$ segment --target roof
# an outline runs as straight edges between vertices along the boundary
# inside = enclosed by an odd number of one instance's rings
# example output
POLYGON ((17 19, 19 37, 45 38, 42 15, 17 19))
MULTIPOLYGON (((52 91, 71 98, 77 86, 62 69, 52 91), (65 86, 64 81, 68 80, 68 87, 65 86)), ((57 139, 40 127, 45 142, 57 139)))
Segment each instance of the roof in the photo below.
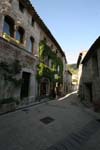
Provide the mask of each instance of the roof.
POLYGON ((43 21, 37 13, 35 9, 32 5, 30 1, 31 0, 20 0, 25 6, 28 11, 33 15, 35 20, 40 26, 43 30, 48 36, 51 40, 52 38, 52 40, 57 47, 60 51, 63 57, 65 57, 66 62, 67 62, 65 54, 60 46, 54 37, 51 33, 49 29, 47 27, 43 21))
POLYGON ((71 76, 72 74, 70 70, 67 71, 71 76))
POLYGON ((90 58, 94 53, 100 46, 100 35, 92 45, 88 51, 82 62, 82 64, 83 64, 89 60, 90 58))
POLYGON ((77 68, 78 68, 85 56, 87 52, 88 51, 83 51, 81 52, 80 52, 78 57, 77 64, 77 68))
POLYGON ((77 68, 78 68, 82 58, 82 53, 79 53, 79 56, 77 62, 77 68))

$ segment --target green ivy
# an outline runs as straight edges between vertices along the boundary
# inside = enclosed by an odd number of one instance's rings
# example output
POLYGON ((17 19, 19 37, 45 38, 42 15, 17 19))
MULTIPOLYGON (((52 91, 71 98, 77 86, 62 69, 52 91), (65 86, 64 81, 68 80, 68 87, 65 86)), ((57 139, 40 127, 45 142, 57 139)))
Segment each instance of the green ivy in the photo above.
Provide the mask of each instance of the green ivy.
POLYGON ((9 64, 8 63, 3 61, 1 62, 0 63, 0 67, 1 73, 3 76, 5 80, 5 81, 9 81, 13 83, 16 87, 20 85, 21 83, 21 79, 16 79, 14 76, 18 74, 18 72, 19 74, 21 70, 21 66, 18 60, 15 60, 13 63, 9 64))
POLYGON ((39 81, 42 77, 49 78, 50 81, 54 80, 54 75, 55 71, 54 71, 48 67, 48 66, 42 63, 41 62, 38 66, 38 71, 37 78, 39 81))
POLYGON ((62 82, 63 78, 63 63, 60 57, 57 57, 57 54, 54 52, 52 50, 46 43, 45 41, 41 41, 39 47, 39 51, 40 65, 39 63, 38 68, 37 79, 39 80, 43 77, 45 77, 49 79, 49 80, 53 82, 55 81, 62 82), (45 63, 45 57, 49 57, 47 58, 52 61, 52 64, 50 69, 45 63), (57 75, 56 79, 54 79, 54 76, 56 73, 57 75), (57 70, 57 69, 59 65, 59 74, 57 70))

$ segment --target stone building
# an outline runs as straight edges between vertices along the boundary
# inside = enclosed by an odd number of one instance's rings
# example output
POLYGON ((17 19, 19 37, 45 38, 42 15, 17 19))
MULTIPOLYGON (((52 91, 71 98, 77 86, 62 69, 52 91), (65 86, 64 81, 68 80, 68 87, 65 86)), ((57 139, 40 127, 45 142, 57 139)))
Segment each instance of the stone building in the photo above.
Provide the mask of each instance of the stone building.
MULTIPOLYGON (((55 67, 54 70, 53 75, 56 75, 55 82, 57 86, 57 87, 62 86, 63 92, 64 94, 64 86, 65 82, 63 77, 66 70, 66 63, 67 63, 65 55, 60 46, 47 27, 41 19, 30 2, 29 0, 1 0, 0 3, 0 99, 11 98, 16 98, 20 100, 25 99, 23 100, 27 99, 30 101, 34 101, 37 96, 45 95, 49 95, 52 87, 53 89, 55 85, 51 85, 51 81, 48 77, 47 75, 49 73, 53 71, 49 69, 53 66, 55 67), (52 54, 48 55, 44 59, 40 59, 40 55, 41 41, 45 41, 45 46, 47 49, 47 51, 52 51, 52 54), (41 62, 45 67, 44 72, 48 71, 47 72, 47 74, 43 74, 44 75, 38 78, 41 80, 37 80, 37 75, 40 70, 39 69, 39 64, 41 67, 41 62), (58 60, 62 60, 60 64, 55 66, 51 58, 51 55, 59 62, 58 60), (62 69, 62 74, 60 74, 60 69, 62 69), (62 81, 60 81, 60 78, 62 78, 62 81)), ((41 75, 41 71, 40 74, 38 75, 41 75)), ((43 72, 43 67, 42 70, 43 72)))
POLYGON ((82 63, 83 67, 82 68, 82 73, 80 81, 80 85, 81 85, 79 90, 81 99, 82 100, 89 104, 94 103, 99 103, 100 105, 100 37, 98 37, 98 38, 93 44, 90 48, 83 60, 82 63))
POLYGON ((88 51, 82 51, 81 53, 80 51, 77 62, 78 74, 78 95, 79 93, 79 86, 81 86, 80 79, 81 79, 82 71, 82 61, 84 58, 87 52, 88 51))
POLYGON ((66 78, 67 82, 66 87, 66 92, 68 93, 72 92, 72 73, 68 70, 67 69, 67 74, 66 78))
POLYGON ((76 74, 72 74, 72 91, 77 91, 78 89, 78 75, 76 74))

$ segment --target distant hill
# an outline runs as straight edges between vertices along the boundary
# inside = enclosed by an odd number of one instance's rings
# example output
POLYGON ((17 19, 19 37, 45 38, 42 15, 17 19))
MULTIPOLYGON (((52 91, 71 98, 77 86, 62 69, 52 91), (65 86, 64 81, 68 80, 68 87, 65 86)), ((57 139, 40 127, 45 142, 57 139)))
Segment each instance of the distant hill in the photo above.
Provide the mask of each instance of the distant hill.
POLYGON ((69 71, 73 74, 77 74, 78 73, 77 64, 68 64, 67 66, 69 71))

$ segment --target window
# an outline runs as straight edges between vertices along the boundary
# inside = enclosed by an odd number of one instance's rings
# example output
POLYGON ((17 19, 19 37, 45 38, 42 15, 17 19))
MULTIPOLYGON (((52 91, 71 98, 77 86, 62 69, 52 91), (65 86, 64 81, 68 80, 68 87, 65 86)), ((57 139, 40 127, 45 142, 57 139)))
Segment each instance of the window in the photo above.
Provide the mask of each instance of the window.
POLYGON ((57 48, 56 50, 56 54, 58 54, 57 48))
POLYGON ((44 39, 43 39, 46 44, 47 42, 47 40, 45 36, 44 39))
POLYGON ((57 68, 57 72, 59 73, 60 69, 59 65, 57 68))
POLYGON ((51 49, 53 49, 53 45, 51 43, 51 49))
POLYGON ((9 3, 12 3, 12 0, 9 0, 9 3))
POLYGON ((29 52, 33 52, 34 44, 34 38, 32 37, 30 37, 29 44, 29 52))
POLYGON ((19 10, 22 12, 24 12, 24 8, 25 8, 23 4, 19 1, 19 10))
POLYGON ((4 21, 3 32, 4 32, 12 37, 14 37, 14 20, 9 16, 5 16, 4 21))
POLYGON ((34 26, 34 18, 32 17, 31 25, 34 26))
POLYGON ((45 60, 45 63, 48 67, 49 65, 49 60, 48 56, 46 56, 44 62, 45 60))
POLYGON ((50 58, 49 60, 49 66, 51 69, 52 66, 52 62, 50 58))
POLYGON ((16 32, 16 40, 17 40, 21 43, 25 42, 23 40, 23 39, 25 31, 24 30, 22 27, 18 27, 18 30, 16 32))

